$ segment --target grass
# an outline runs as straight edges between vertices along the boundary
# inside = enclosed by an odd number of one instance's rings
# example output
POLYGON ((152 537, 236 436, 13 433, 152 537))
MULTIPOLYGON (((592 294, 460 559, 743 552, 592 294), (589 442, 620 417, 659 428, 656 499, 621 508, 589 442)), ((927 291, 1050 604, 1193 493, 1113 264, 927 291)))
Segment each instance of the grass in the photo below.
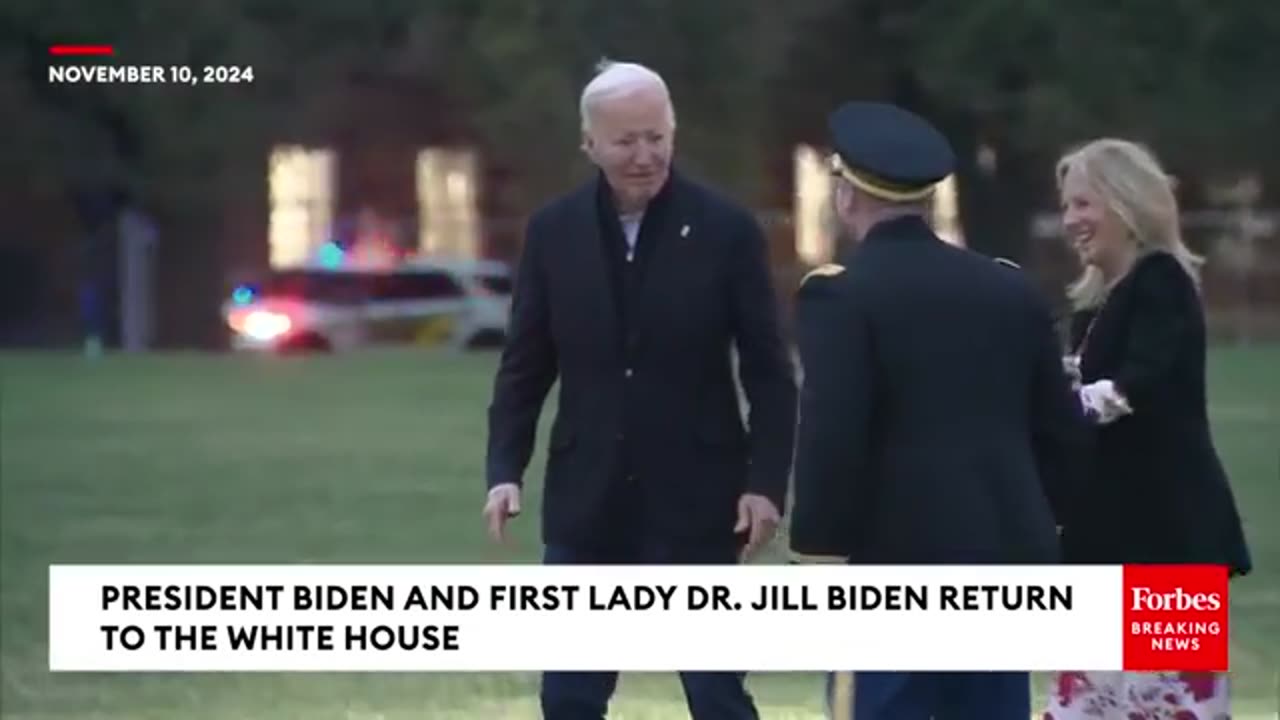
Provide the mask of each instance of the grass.
MULTIPOLYGON (((187 355, 106 358, 96 363, 66 355, 18 354, 0 356, 0 704, 2 718, 156 718, 459 719, 536 717, 536 676, 527 674, 52 674, 47 671, 47 566, 52 563, 369 563, 536 562, 537 472, 511 547, 499 549, 486 540, 480 520, 485 409, 495 357, 399 352, 301 359, 187 355)), ((1280 651, 1280 480, 1280 348, 1216 351, 1212 365, 1213 413, 1217 442, 1234 480, 1257 566, 1256 574, 1234 586, 1233 656, 1238 716, 1275 717, 1280 651)), ((754 674, 749 681, 765 718, 821 718, 821 677, 815 674, 754 674)), ((611 718, 687 717, 675 674, 623 674, 611 718)))

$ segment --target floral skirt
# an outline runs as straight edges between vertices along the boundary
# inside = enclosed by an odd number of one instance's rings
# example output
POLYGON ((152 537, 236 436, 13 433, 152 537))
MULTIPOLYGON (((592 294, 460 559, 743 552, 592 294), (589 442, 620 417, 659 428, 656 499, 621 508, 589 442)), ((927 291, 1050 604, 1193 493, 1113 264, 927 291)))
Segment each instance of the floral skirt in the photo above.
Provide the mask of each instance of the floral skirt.
POLYGON ((1177 673, 1063 672, 1054 675, 1048 705, 1041 720, 1081 720, 1102 718, 1109 720, 1230 720, 1228 677, 1225 673, 1177 673))

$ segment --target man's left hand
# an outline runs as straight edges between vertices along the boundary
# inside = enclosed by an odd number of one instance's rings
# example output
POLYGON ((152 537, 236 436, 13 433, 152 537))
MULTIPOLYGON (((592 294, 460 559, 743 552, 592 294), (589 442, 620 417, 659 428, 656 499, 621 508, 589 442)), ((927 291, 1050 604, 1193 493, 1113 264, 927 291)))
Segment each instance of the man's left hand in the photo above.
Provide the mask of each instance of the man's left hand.
POLYGON ((746 545, 742 553, 742 560, 749 559, 771 540, 778 526, 780 519, 778 510, 770 500, 762 495, 748 493, 742 495, 738 503, 738 518, 735 533, 749 533, 746 545))

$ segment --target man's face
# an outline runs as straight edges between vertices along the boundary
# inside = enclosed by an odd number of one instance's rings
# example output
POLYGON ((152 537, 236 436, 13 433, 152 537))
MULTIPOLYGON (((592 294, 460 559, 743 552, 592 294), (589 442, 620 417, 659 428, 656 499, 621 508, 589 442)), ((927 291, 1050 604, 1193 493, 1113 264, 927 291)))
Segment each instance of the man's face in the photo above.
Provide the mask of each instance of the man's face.
POLYGON ((861 225, 861 211, 857 196, 857 192, 850 182, 838 177, 834 184, 834 193, 832 198, 834 213, 839 222, 841 231, 855 242, 861 239, 862 232, 861 225))
POLYGON ((591 111, 591 121, 584 135, 584 148, 591 159, 602 171, 617 195, 628 205, 642 206, 654 197, 667 179, 672 154, 674 133, 667 98, 657 89, 644 89, 598 101, 591 111))

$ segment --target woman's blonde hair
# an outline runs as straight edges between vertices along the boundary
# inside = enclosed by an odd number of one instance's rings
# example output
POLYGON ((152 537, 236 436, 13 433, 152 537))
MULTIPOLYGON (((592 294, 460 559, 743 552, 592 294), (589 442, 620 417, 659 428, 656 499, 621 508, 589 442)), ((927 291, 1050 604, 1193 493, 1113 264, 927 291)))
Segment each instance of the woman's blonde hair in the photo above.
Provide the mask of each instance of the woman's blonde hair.
MULTIPOLYGON (((1075 169, 1099 196, 1108 209, 1122 221, 1138 245, 1140 254, 1156 251, 1167 252, 1177 259, 1198 287, 1200 268, 1204 261, 1184 244, 1181 233, 1179 208, 1174 192, 1174 181, 1167 175, 1154 154, 1139 144, 1122 139, 1104 138, 1089 142, 1064 155, 1057 163, 1056 175, 1059 192, 1068 172, 1075 169)), ((1089 265, 1068 288, 1068 296, 1076 309, 1096 308, 1105 298, 1108 288, 1098 268, 1089 265)))

